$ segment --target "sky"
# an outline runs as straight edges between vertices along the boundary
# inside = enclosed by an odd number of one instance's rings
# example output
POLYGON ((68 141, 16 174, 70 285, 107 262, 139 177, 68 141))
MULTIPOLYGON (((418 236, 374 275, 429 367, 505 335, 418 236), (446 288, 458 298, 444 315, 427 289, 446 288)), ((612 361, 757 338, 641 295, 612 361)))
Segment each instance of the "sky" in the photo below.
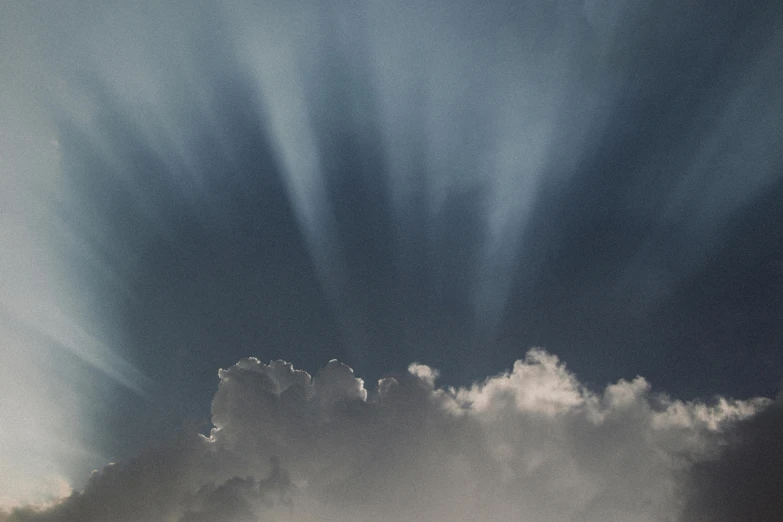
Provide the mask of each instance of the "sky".
POLYGON ((333 520, 563 520, 674 521, 769 520, 783 510, 774 492, 783 484, 780 436, 783 368, 783 92, 783 5, 776 1, 456 1, 369 0, 61 2, 12 0, 0 4, 0 270, 0 521, 178 521, 333 520))

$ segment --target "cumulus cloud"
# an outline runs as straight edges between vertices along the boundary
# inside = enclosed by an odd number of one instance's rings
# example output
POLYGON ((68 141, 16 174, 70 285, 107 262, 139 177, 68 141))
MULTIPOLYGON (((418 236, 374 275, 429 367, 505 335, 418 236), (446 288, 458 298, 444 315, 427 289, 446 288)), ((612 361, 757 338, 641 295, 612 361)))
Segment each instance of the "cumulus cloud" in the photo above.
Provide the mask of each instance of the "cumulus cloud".
POLYGON ((264 364, 250 357, 219 373, 220 383, 212 404, 213 426, 207 437, 188 429, 170 442, 94 473, 86 487, 54 507, 19 509, 1 519, 5 522, 128 521, 175 522, 283 520, 322 521, 383 520, 473 521, 477 520, 600 521, 750 520, 748 504, 736 508, 742 515, 715 516, 734 491, 735 478, 746 480, 742 495, 749 500, 772 490, 764 474, 781 456, 774 434, 779 432, 781 406, 762 398, 746 401, 683 402, 652 391, 646 379, 621 380, 599 392, 588 390, 555 356, 536 348, 510 370, 464 388, 438 386, 436 369, 412 363, 407 374, 384 378, 369 390, 348 366, 332 360, 313 376, 279 360, 264 364))

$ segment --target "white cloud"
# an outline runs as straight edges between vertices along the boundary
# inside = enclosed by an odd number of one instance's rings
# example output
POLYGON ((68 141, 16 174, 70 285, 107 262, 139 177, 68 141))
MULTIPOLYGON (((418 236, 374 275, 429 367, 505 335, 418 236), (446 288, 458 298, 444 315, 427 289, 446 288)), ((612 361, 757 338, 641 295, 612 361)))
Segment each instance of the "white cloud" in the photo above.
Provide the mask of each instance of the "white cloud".
POLYGON ((208 437, 187 432, 165 445, 148 450, 132 460, 109 466, 92 477, 84 492, 75 494, 58 506, 41 511, 16 511, 8 521, 121 521, 170 522, 284 520, 411 520, 446 521, 504 520, 633 522, 678 520, 684 505, 694 514, 700 504, 693 499, 707 494, 689 474, 695 462, 703 484, 705 473, 723 459, 722 443, 740 427, 765 413, 768 400, 734 401, 721 399, 714 404, 678 401, 652 392, 645 379, 622 380, 598 393, 586 389, 556 357, 536 348, 509 371, 465 388, 437 387, 437 371, 420 364, 411 365, 406 375, 384 379, 369 392, 349 367, 332 360, 313 377, 280 360, 265 364, 250 357, 219 373, 221 383, 212 403, 214 427, 208 437))

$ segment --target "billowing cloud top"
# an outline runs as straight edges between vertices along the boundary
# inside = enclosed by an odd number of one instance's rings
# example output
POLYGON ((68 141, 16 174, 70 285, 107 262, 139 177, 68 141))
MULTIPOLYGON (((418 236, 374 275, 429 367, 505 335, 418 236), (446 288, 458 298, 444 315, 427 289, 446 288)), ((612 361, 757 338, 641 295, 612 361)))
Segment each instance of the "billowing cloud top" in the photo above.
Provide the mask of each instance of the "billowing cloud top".
MULTIPOLYGON (((738 467, 747 485, 757 479, 767 447, 751 451, 744 447, 769 431, 770 419, 779 423, 779 408, 765 399, 745 401, 683 402, 653 392, 645 379, 622 380, 597 393, 585 388, 554 355, 534 348, 509 371, 464 388, 438 387, 434 368, 413 363, 405 375, 384 378, 370 391, 349 367, 333 360, 313 376, 281 360, 264 364, 250 357, 219 373, 221 383, 212 403, 213 427, 207 437, 187 428, 174 440, 94 473, 84 491, 75 493, 53 507, 19 509, 1 519, 6 521, 165 522, 288 520, 304 521, 403 520, 450 521, 501 520, 550 521, 620 521, 722 520, 714 508, 733 487, 727 477, 738 467)), ((729 520, 754 520, 752 505, 739 506, 729 520)))

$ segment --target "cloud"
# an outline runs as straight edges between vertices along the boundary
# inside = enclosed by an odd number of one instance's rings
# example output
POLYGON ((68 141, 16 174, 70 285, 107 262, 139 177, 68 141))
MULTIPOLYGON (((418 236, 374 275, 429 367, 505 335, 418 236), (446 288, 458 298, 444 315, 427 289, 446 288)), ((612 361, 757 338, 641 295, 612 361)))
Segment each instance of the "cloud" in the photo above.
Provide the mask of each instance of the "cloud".
POLYGON ((269 476, 259 482, 251 477, 244 478, 234 477, 217 486, 211 483, 201 487, 193 497, 185 503, 190 505, 178 522, 238 522, 245 521, 252 522, 257 520, 256 512, 263 510, 267 515, 276 507, 292 509, 293 504, 289 496, 292 489, 292 484, 287 472, 280 467, 279 459, 273 457, 270 461, 271 467, 269 476))
POLYGON ((753 520, 750 500, 772 489, 763 472, 780 460, 779 447, 772 449, 780 423, 780 405, 761 398, 747 401, 685 402, 652 392, 646 379, 622 380, 597 393, 585 388, 555 355, 534 348, 509 371, 464 388, 438 387, 435 369, 412 363, 407 374, 384 378, 370 391, 348 366, 332 360, 313 377, 281 360, 265 364, 250 357, 219 373, 221 383, 212 403, 213 425, 208 437, 187 429, 167 443, 94 473, 85 488, 53 507, 19 509, 1 519, 5 522, 175 521, 336 520, 422 520, 651 521, 678 520, 684 508, 688 520, 753 520), (743 479, 743 502, 733 505, 744 516, 716 515, 733 494, 737 477, 743 479))
POLYGON ((783 445, 780 440, 783 429, 783 402, 779 398, 775 403, 758 414, 737 424, 732 432, 727 444, 716 458, 696 463, 690 477, 691 496, 685 511, 685 520, 697 522, 703 521, 718 522, 741 520, 746 521, 765 521, 778 519, 783 511, 783 497, 780 493, 783 489, 783 445))

